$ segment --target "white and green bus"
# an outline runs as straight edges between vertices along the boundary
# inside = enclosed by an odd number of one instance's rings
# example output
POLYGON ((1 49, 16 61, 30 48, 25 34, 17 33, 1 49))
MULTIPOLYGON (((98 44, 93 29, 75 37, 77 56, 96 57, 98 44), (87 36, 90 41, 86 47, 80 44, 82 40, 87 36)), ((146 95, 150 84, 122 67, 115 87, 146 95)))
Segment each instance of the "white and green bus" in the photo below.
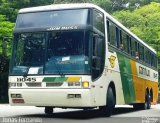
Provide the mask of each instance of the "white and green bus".
POLYGON ((158 96, 158 76, 156 51, 145 43, 116 20, 101 8, 95 5, 86 3, 84 4, 70 4, 52 5, 29 8, 24 8, 19 11, 14 31, 13 32, 14 37, 10 67, 9 80, 9 101, 11 105, 20 106, 30 106, 45 107, 45 113, 49 114, 53 112, 53 108, 59 107, 62 108, 80 108, 84 109, 93 108, 98 108, 101 112, 107 116, 111 115, 115 105, 129 104, 136 108, 150 109, 152 103, 156 104, 158 96))

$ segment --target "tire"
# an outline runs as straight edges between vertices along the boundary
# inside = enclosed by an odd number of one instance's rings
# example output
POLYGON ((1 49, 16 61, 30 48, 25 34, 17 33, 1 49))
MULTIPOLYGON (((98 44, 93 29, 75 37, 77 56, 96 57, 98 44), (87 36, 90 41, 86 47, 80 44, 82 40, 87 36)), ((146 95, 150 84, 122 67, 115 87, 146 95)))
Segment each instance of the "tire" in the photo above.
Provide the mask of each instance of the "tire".
POLYGON ((145 98, 145 102, 140 104, 135 104, 133 105, 134 109, 139 110, 146 110, 151 108, 151 98, 150 94, 146 92, 145 98))
POLYGON ((99 107, 99 109, 102 114, 103 115, 109 117, 111 116, 115 107, 115 97, 113 93, 113 91, 111 87, 109 87, 107 93, 107 99, 106 104, 107 102, 106 106, 103 106, 99 107))
POLYGON ((142 105, 142 109, 145 110, 152 108, 151 107, 151 98, 150 94, 146 92, 145 101, 142 105))
POLYGON ((47 114, 52 114, 53 112, 53 107, 45 107, 44 113, 45 112, 47 114))
POLYGON ((148 93, 146 99, 147 105, 147 109, 150 109, 151 107, 151 97, 150 93, 148 93))

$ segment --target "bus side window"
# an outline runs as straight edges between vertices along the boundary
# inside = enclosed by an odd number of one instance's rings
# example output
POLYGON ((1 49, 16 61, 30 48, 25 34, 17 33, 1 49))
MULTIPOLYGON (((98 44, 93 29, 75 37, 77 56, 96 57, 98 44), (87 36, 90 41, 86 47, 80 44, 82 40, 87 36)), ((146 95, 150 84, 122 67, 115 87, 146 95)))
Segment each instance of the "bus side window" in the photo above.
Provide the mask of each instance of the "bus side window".
POLYGON ((150 62, 149 58, 150 58, 149 50, 146 48, 145 49, 145 61, 148 65, 150 62))
POLYGON ((139 44, 139 59, 143 61, 144 61, 144 47, 139 44))
POLYGON ((154 54, 151 53, 151 66, 154 66, 154 62, 153 64, 154 60, 154 54))
POLYGON ((121 32, 118 28, 117 26, 116 28, 116 47, 119 48, 120 46, 121 34, 121 32))
POLYGON ((131 51, 131 56, 135 57, 135 49, 136 51, 135 46, 135 41, 132 37, 131 40, 131 47, 130 45, 131 51))
POLYGON ((116 36, 117 38, 116 33, 116 26, 111 22, 107 21, 107 29, 108 33, 107 31, 108 35, 108 41, 110 45, 115 46, 116 46, 116 36))
POLYGON ((131 52, 131 39, 127 34, 127 53, 130 54, 131 52))
POLYGON ((118 48, 122 51, 127 52, 127 36, 125 32, 121 31, 120 38, 120 48, 118 48))
MULTIPOLYGON (((155 57, 155 60, 154 60, 154 67, 157 68, 157 65, 160 64, 160 59, 158 59, 158 57, 156 55, 153 56, 155 57), (157 61, 159 62, 157 63, 157 61)), ((160 74, 159 74, 159 77, 160 77, 160 74)), ((160 72, 159 72, 160 73, 160 72)))
POLYGON ((100 12, 97 10, 93 10, 93 26, 96 28, 104 34, 105 30, 104 25, 104 15, 100 12))

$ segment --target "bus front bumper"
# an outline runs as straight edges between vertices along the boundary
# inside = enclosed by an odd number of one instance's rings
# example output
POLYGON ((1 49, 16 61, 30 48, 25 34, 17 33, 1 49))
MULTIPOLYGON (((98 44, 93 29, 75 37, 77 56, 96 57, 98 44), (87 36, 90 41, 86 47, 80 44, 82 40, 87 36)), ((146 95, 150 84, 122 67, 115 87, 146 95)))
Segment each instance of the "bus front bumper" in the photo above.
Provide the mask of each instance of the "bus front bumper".
POLYGON ((77 107, 81 108, 86 107, 95 107, 94 102, 94 97, 91 93, 91 90, 89 89, 9 89, 9 101, 11 105, 31 106, 44 106, 61 107, 77 107))

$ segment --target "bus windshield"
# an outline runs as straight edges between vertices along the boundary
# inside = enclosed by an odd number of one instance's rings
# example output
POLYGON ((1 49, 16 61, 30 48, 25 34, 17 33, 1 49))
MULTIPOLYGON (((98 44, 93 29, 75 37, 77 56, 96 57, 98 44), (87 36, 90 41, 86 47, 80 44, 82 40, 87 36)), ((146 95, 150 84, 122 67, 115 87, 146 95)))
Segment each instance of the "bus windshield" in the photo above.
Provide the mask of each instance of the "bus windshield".
POLYGON ((79 9, 75 10, 68 10, 50 11, 42 12, 24 13, 20 13, 17 18, 16 25, 15 29, 16 28, 37 28, 50 27, 61 26, 65 26, 82 25, 87 24, 88 14, 88 9, 79 9))
POLYGON ((83 31, 67 31, 63 32, 45 32, 25 33, 15 34, 13 52, 12 59, 12 63, 10 73, 13 75, 23 75, 28 74, 26 75, 32 74, 30 75, 41 74, 73 74, 89 74, 90 71, 89 66, 89 55, 88 51, 89 47, 89 32, 83 31))

